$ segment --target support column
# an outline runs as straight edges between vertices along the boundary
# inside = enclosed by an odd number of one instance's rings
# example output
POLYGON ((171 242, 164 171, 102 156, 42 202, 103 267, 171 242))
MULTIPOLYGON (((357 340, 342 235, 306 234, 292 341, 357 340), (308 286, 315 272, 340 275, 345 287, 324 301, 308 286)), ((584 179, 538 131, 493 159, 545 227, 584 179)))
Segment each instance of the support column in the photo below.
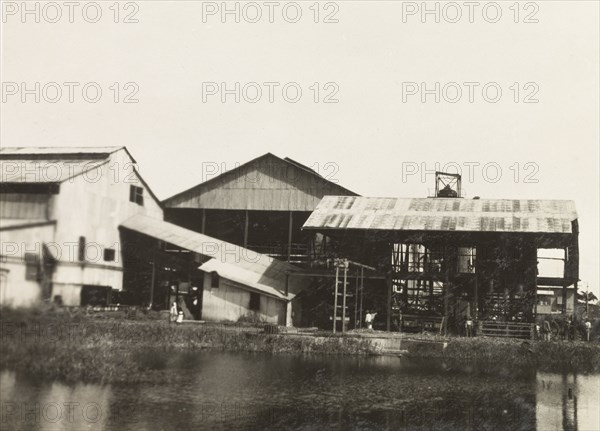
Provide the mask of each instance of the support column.
POLYGON ((245 210, 244 232, 244 236, 243 243, 244 248, 247 248, 248 244, 248 236, 249 218, 249 214, 248 210, 245 210))
POLYGON ((567 286, 563 284, 562 291, 562 314, 565 315, 567 314, 567 286))
POLYGON ((339 271, 339 267, 336 263, 335 287, 334 288, 334 300, 333 321, 333 332, 335 335, 336 331, 337 310, 338 298, 338 293, 339 271))
POLYGON ((390 273, 386 278, 387 290, 387 316, 386 329, 388 332, 391 331, 391 327, 392 307, 392 277, 390 273))
POLYGON ((345 261, 344 270, 343 283, 343 289, 342 322, 342 334, 345 334, 346 330, 346 308, 347 286, 347 279, 348 267, 348 263, 349 262, 345 261))
POLYGON ((206 211, 203 207, 202 211, 201 226, 201 233, 203 234, 205 233, 206 221, 206 211))
POLYGON ((291 210, 289 213, 288 239, 287 262, 288 261, 289 262, 291 258, 292 237, 293 219, 293 213, 291 210))
MULTIPOLYGON (((574 284, 573 304, 573 320, 575 320, 577 316, 577 295, 578 283, 576 280, 574 284)), ((586 313, 587 311, 587 306, 586 308, 586 313)), ((587 300, 586 303, 587 305, 587 300)))
POLYGON ((478 278, 477 274, 475 274, 474 281, 474 309, 472 318, 476 320, 478 319, 478 300, 479 302, 478 293, 478 278))

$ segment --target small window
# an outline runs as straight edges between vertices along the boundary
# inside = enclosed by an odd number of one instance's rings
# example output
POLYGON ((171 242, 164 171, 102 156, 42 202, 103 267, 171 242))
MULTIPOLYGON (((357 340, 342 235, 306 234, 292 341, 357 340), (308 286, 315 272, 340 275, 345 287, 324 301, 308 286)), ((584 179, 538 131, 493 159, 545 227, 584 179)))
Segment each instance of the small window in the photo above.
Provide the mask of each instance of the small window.
POLYGON ((219 275, 216 271, 212 271, 214 272, 211 272, 211 288, 219 288, 219 275))
POLYGON ((38 281, 39 277, 39 256, 35 253, 25 253, 24 259, 25 257, 26 270, 25 279, 29 281, 38 281))
POLYGON ((138 187, 134 185, 130 185, 130 201, 136 203, 141 206, 145 205, 144 204, 144 198, 143 193, 144 189, 142 187, 138 187))
POLYGON ((107 248, 108 249, 104 249, 104 261, 111 262, 115 261, 115 249, 107 248))
POLYGON ((250 292, 250 300, 249 309, 253 311, 259 311, 260 307, 260 294, 254 292, 250 292))

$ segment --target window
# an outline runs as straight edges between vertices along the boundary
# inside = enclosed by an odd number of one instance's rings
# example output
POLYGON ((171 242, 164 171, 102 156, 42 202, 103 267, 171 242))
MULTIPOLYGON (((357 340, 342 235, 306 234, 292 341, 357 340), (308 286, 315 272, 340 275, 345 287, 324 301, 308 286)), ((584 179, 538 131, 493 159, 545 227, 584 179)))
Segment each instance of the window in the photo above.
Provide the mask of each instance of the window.
POLYGON ((144 204, 144 200, 143 193, 144 189, 142 187, 138 187, 134 185, 130 185, 130 201, 139 204, 137 205, 143 206, 144 204))
POLYGON ((260 296, 259 294, 254 292, 250 292, 250 300, 249 309, 253 311, 259 311, 260 307, 260 296))
POLYGON ((218 288, 219 286, 219 275, 216 271, 212 271, 214 272, 211 272, 211 288, 218 288))
POLYGON ((115 261, 115 249, 107 248, 108 249, 104 249, 104 261, 106 261, 110 262, 115 261))
POLYGON ((25 260, 26 268, 25 279, 29 281, 38 281, 39 277, 39 256, 35 253, 25 253, 25 260))
POLYGON ((476 261, 476 247, 458 247, 458 258, 457 262, 458 264, 457 273, 475 273, 476 261))

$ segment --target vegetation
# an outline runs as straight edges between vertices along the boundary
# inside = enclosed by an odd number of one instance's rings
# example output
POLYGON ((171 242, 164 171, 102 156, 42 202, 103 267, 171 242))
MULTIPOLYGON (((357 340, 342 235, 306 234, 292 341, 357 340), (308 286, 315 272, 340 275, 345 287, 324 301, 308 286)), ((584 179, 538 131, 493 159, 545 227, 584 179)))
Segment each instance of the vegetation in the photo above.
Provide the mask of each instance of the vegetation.
POLYGON ((23 371, 32 376, 55 378, 67 381, 124 381, 131 382, 154 381, 166 378, 166 371, 190 366, 190 361, 195 352, 206 349, 284 353, 355 354, 371 354, 374 350, 369 341, 355 338, 327 337, 317 337, 302 335, 280 335, 264 333, 262 329, 244 324, 225 324, 211 325, 189 324, 178 325, 161 318, 158 313, 142 314, 137 320, 125 320, 124 313, 88 313, 82 309, 71 311, 64 309, 50 311, 37 309, 30 311, 4 309, 0 311, 1 329, 0 369, 23 371))
POLYGON ((416 343, 409 348, 409 356, 416 358, 441 358, 459 363, 466 363, 473 364, 480 368, 495 369, 499 367, 517 368, 534 368, 545 371, 557 371, 600 372, 600 344, 580 341, 527 341, 516 339, 510 339, 479 337, 470 338, 458 337, 447 340, 446 348, 440 348, 433 343, 422 342, 416 343))
MULTIPOLYGON (((215 324, 170 324, 164 315, 155 312, 138 313, 135 320, 127 320, 124 312, 97 313, 79 309, 53 309, 15 310, 0 309, 1 338, 0 368, 25 372, 31 376, 73 381, 124 382, 163 381, 181 374, 175 371, 199 366, 197 352, 204 349, 301 354, 307 353, 364 355, 378 353, 373 338, 390 334, 360 334, 344 337, 318 332, 311 334, 281 334, 247 323, 215 324)), ((485 338, 442 338, 438 336, 417 336, 402 341, 410 357, 439 359, 463 363, 474 363, 484 368, 496 363, 506 366, 535 367, 550 371, 567 369, 583 372, 600 372, 600 343, 587 343, 580 341, 550 342, 533 342, 485 338)))

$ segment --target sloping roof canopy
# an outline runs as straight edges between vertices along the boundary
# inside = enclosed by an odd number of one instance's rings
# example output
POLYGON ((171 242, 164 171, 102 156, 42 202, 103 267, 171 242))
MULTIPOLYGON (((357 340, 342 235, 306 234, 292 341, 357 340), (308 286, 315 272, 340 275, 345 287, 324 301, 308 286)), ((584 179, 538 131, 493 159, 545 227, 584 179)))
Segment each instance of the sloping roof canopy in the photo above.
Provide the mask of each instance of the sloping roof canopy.
POLYGON ((154 219, 143 215, 137 215, 122 223, 121 227, 135 231, 197 253, 206 257, 212 258, 203 264, 199 269, 209 272, 216 271, 220 276, 267 295, 283 300, 290 300, 305 287, 307 280, 297 277, 289 277, 288 284, 288 292, 286 296, 286 273, 298 271, 298 268, 290 264, 230 243, 207 236, 158 219, 154 219))
POLYGON ((319 229, 393 231, 451 231, 474 232, 513 232, 572 233, 572 222, 577 219, 574 201, 554 200, 514 200, 492 199, 430 198, 384 198, 333 196, 325 196, 303 226, 306 229, 319 229))

